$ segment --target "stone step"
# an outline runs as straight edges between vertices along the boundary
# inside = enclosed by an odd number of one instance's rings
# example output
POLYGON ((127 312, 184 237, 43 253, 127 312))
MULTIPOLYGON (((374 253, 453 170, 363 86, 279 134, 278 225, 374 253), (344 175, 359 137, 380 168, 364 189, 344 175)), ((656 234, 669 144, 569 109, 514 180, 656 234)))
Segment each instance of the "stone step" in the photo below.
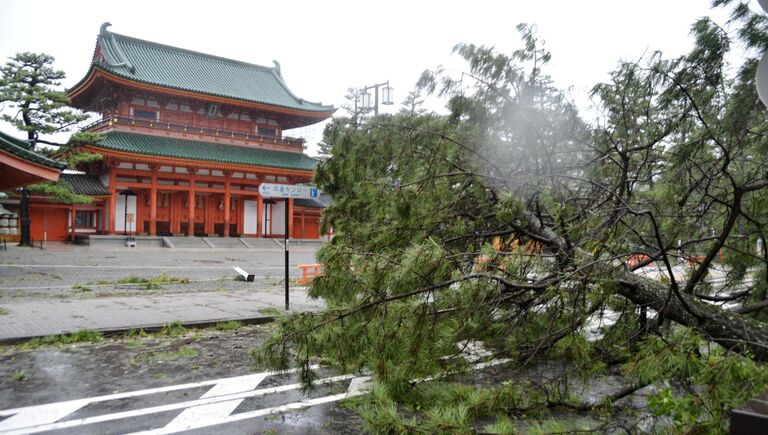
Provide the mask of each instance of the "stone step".
POLYGON ((171 237, 166 237, 172 244, 176 248, 209 248, 209 245, 204 242, 202 238, 198 237, 192 237, 175 236, 171 237))
POLYGON ((276 239, 260 238, 254 238, 246 237, 241 239, 251 248, 254 249, 269 249, 282 248, 282 243, 280 240, 276 244, 276 239))
POLYGON ((225 237, 206 237, 205 239, 215 248, 243 249, 247 249, 247 246, 242 243, 239 238, 225 237))

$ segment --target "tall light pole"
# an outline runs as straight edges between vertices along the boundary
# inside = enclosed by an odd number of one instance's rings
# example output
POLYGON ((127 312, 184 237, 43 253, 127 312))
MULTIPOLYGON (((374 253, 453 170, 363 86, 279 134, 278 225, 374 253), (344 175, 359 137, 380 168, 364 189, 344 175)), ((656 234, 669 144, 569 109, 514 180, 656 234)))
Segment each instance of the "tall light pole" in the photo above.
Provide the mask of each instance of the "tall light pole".
POLYGON ((370 102, 371 94, 367 91, 373 88, 375 97, 373 106, 375 115, 378 115, 379 101, 379 89, 381 86, 382 100, 383 100, 381 104, 386 105, 390 105, 394 104, 393 99, 393 88, 389 85, 389 81, 363 87, 360 91, 360 95, 361 107, 368 110, 371 106, 370 102))

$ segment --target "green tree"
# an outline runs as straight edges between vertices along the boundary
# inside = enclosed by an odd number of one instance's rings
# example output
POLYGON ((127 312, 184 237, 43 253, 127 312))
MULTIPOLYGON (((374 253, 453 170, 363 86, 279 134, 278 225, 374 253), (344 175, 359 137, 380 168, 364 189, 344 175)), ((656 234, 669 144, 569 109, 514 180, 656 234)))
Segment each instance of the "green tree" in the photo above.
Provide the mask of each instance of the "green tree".
POLYGON ((27 133, 28 139, 33 144, 43 143, 56 146, 61 145, 40 139, 40 134, 50 134, 69 130, 79 122, 86 119, 87 115, 75 112, 68 107, 69 99, 65 92, 57 90, 65 76, 63 71, 52 69, 54 58, 49 55, 25 52, 16 55, 0 69, 0 102, 7 103, 11 112, 2 114, 2 119, 12 124, 18 129, 27 133))
POLYGON ((765 108, 758 102, 754 84, 755 59, 748 59, 732 77, 726 59, 735 37, 765 50, 766 20, 738 4, 732 18, 748 30, 733 36, 706 18, 691 28, 697 43, 688 55, 669 60, 656 53, 641 62, 621 64, 608 81, 593 88, 601 116, 589 126, 544 74, 550 57, 532 26, 518 25, 524 47, 507 55, 486 47, 460 43, 454 50, 467 61, 469 71, 457 79, 438 71, 427 71, 419 82, 423 90, 448 97, 449 116, 401 114, 357 125, 334 121, 324 135, 334 156, 319 168, 315 182, 335 199, 324 215, 323 226, 333 225, 337 236, 318 253, 326 273, 314 282, 309 293, 327 301, 325 313, 290 317, 258 356, 273 366, 300 365, 311 382, 310 361, 319 356, 345 369, 368 368, 382 385, 360 411, 377 431, 467 431, 467 419, 497 415, 514 416, 564 408, 615 413, 614 402, 650 384, 664 386, 648 400, 653 414, 670 416, 677 431, 726 431, 729 410, 763 389, 768 376, 768 326, 765 322, 768 253, 755 251, 756 240, 765 240, 768 193, 765 108), (410 381, 466 367, 467 342, 481 342, 494 356, 508 358, 519 368, 549 358, 561 367, 549 379, 475 392, 470 410, 466 402, 437 402, 410 381), (624 374, 627 388, 596 403, 583 403, 569 395, 569 376, 602 376, 619 371, 624 374), (635 273, 652 263, 649 273, 635 273), (445 415, 461 416, 446 423, 445 415))
POLYGON ((423 107, 425 102, 422 97, 421 93, 417 88, 416 90, 410 91, 404 100, 401 104, 401 112, 409 113, 413 115, 421 115, 426 113, 428 111, 423 107))
MULTIPOLYGON (((86 114, 77 112, 68 107, 69 99, 65 92, 57 90, 65 76, 64 72, 53 68, 54 58, 50 55, 25 52, 16 55, 0 69, 0 103, 7 105, 6 110, 11 113, 2 113, 2 119, 10 123, 20 130, 26 132, 31 148, 36 149, 40 143, 61 148, 64 144, 43 139, 39 136, 69 131, 79 123, 87 118, 86 114)), ((88 203, 89 199, 81 195, 76 195, 67 183, 46 183, 42 186, 31 186, 31 190, 51 194, 56 201, 63 202, 88 203)), ((21 194, 21 226, 20 245, 32 245, 29 226, 28 189, 23 187, 21 194)), ((70 138, 69 144, 87 143, 101 140, 101 135, 79 131, 70 138)))

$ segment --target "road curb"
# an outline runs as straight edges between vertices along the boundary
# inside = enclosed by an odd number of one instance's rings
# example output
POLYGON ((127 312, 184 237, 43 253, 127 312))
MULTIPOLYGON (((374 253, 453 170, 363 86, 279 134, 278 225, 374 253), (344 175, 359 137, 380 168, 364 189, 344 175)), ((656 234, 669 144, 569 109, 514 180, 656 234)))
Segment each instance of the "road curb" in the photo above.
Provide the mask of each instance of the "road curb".
MULTIPOLYGON (((270 323, 276 320, 278 316, 261 316, 259 317, 231 318, 195 321, 179 322, 181 326, 191 329, 197 329, 208 328, 220 323, 235 321, 248 325, 254 325, 270 323)), ((138 325, 127 327, 120 327, 95 329, 81 328, 101 333, 104 337, 112 337, 126 334, 130 331, 135 331, 142 330, 146 332, 157 332, 163 329, 167 325, 173 322, 162 324, 152 324, 138 325)), ((23 343, 31 340, 51 336, 65 335, 77 332, 77 329, 72 331, 64 331, 58 334, 40 335, 0 338, 0 345, 11 345, 23 343)))

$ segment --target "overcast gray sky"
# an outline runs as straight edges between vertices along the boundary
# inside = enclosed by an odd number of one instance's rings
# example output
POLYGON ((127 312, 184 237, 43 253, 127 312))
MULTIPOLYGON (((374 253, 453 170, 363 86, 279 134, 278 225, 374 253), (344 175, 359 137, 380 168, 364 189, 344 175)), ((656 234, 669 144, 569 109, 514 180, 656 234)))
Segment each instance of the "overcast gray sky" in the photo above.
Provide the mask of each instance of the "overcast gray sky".
MULTIPOLYGON (((60 0, 3 0, 0 4, 0 56, 3 62, 19 51, 47 52, 56 58, 55 66, 68 74, 64 86, 71 86, 86 74, 101 23, 109 21, 113 32, 161 43, 271 67, 273 58, 281 62, 283 76, 294 93, 303 99, 341 106, 347 89, 389 80, 395 91, 395 105, 382 109, 395 112, 424 69, 442 65, 459 70, 462 64, 451 53, 452 46, 460 42, 490 45, 505 53, 520 47, 515 25, 522 22, 538 25, 538 32, 553 56, 548 72, 560 88, 572 88, 574 99, 583 101, 584 93, 594 84, 604 80, 620 60, 635 60, 648 51, 661 50, 670 57, 685 53, 690 47, 689 27, 699 16, 712 15, 723 21, 723 10, 709 10, 709 0, 554 0, 392 1, 259 1, 135 0, 128 2, 60 0)), ((295 132, 314 144, 322 134, 322 124, 295 132)), ((0 125, 2 131, 15 132, 8 124, 0 125)))

